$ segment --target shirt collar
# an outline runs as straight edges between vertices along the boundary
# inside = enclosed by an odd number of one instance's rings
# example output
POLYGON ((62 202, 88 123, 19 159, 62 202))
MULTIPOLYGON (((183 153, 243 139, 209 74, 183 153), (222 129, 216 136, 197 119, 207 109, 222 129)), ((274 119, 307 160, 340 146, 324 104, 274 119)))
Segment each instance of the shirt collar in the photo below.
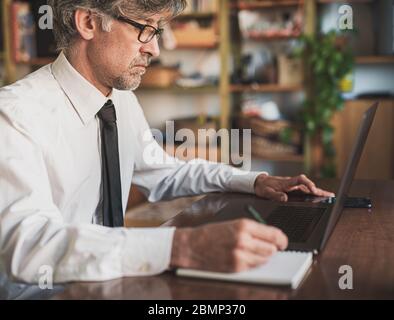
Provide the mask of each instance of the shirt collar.
POLYGON ((82 76, 68 61, 63 52, 62 52, 52 64, 52 72, 54 76, 70 101, 84 124, 85 125, 92 120, 108 100, 113 97, 113 90, 109 97, 104 96, 101 92, 82 76))

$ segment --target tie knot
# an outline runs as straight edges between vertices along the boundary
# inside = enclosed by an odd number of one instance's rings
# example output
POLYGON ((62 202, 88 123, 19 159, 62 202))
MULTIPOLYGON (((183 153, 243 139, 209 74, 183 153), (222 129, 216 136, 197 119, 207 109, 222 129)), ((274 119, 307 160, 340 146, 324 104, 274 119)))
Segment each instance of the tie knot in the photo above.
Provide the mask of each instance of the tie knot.
POLYGON ((112 100, 108 100, 107 102, 98 113, 98 117, 105 123, 107 124, 116 123, 116 121, 117 121, 115 108, 113 103, 112 100))

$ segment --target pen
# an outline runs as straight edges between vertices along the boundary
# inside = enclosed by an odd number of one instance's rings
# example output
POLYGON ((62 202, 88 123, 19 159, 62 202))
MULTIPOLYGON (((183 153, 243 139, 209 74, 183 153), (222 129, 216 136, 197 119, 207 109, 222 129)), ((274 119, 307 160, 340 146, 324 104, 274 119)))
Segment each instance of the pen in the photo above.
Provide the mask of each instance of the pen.
POLYGON ((258 221, 263 224, 267 224, 266 222, 261 216, 257 210, 250 205, 248 205, 247 208, 250 214, 258 221))

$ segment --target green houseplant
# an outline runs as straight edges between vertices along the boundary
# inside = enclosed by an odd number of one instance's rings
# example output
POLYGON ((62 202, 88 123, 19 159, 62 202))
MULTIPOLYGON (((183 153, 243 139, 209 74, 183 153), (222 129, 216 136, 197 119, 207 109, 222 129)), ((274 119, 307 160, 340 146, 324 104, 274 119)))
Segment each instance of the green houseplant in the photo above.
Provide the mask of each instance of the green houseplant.
POLYGON ((310 175, 324 177, 336 177, 335 152, 333 144, 333 138, 334 130, 331 124, 332 118, 335 112, 342 109, 344 105, 344 100, 342 96, 341 83, 346 76, 353 70, 354 62, 354 58, 351 50, 347 45, 346 37, 334 31, 328 33, 310 36, 303 36, 301 39, 301 46, 298 54, 304 58, 306 95, 301 114, 301 123, 303 128, 305 140, 304 146, 306 170, 310 175))

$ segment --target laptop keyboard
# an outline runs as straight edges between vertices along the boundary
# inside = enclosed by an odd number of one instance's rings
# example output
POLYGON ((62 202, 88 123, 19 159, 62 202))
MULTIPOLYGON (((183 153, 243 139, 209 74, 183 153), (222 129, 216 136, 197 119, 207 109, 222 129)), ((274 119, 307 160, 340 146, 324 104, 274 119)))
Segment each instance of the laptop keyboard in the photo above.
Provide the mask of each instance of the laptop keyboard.
POLYGON ((275 208, 266 220, 268 224, 276 227, 280 229, 288 236, 289 242, 306 242, 317 224, 323 215, 327 208, 321 208, 290 206, 280 206, 275 208))

